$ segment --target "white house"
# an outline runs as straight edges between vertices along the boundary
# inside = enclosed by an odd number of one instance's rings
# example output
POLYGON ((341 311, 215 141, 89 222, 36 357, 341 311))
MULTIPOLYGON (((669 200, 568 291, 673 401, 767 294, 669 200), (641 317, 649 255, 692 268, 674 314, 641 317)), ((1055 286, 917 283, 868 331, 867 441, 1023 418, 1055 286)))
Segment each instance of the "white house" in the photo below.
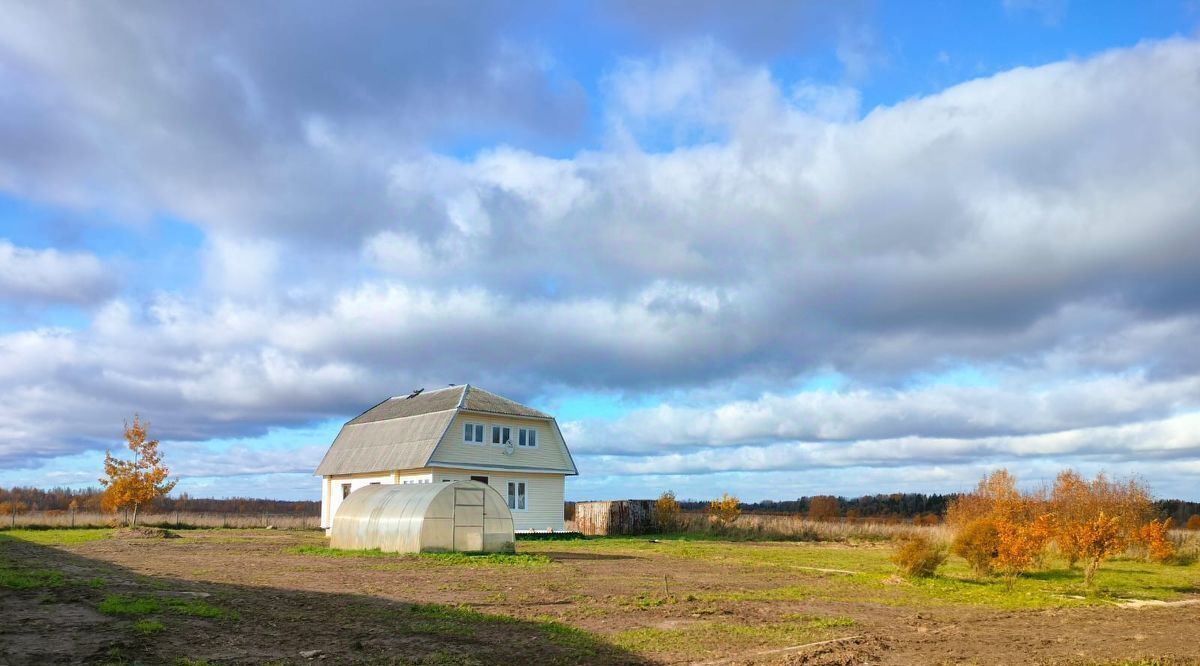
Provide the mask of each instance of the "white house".
POLYGON ((322 477, 322 527, 329 531, 339 505, 352 491, 370 484, 438 483, 472 479, 489 485, 506 498, 516 531, 564 529, 564 482, 567 475, 577 475, 577 470, 554 417, 471 385, 462 385, 386 399, 344 425, 314 474, 322 477))

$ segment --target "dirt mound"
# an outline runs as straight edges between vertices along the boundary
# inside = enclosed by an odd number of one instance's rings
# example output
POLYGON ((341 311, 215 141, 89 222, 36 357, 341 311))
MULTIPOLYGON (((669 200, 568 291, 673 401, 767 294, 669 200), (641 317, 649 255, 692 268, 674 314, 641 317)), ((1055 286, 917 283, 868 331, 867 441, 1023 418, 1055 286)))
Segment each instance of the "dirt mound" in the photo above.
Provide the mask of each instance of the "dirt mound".
POLYGON ((887 652, 887 645, 882 639, 872 636, 859 636, 843 641, 829 641, 804 651, 787 656, 783 662, 789 666, 852 666, 862 664, 878 663, 883 653, 887 652))
POLYGON ((134 539, 151 538, 155 539, 178 538, 180 536, 164 528, 150 527, 135 527, 131 528, 119 528, 113 531, 112 537, 118 539, 134 539))

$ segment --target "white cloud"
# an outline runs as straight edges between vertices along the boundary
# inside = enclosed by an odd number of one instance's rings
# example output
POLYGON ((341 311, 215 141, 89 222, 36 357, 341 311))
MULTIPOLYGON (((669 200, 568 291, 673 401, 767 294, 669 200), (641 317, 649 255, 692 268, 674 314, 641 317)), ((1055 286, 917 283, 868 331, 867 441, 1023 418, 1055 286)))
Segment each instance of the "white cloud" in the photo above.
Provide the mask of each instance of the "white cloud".
POLYGON ((54 249, 39 250, 17 246, 0 238, 0 295, 15 302, 58 303, 85 305, 96 303, 112 294, 117 282, 111 270, 93 255, 80 252, 64 252, 54 249))
POLYGON ((1134 374, 1062 381, 1049 387, 1015 376, 996 386, 960 386, 943 384, 907 389, 852 388, 838 391, 807 391, 789 395, 767 394, 753 400, 740 400, 685 408, 668 403, 633 411, 615 422, 591 421, 565 423, 564 430, 580 453, 642 455, 677 449, 688 450, 766 444, 795 440, 826 441, 887 440, 916 436, 979 439, 1000 435, 1049 434, 1102 425, 1115 425, 1154 419, 1200 408, 1200 375, 1156 381, 1134 374))
MULTIPOLYGON (((529 148, 493 146, 463 158, 431 154, 415 139, 474 114, 443 78, 394 81, 387 67, 362 80, 384 86, 379 98, 348 97, 340 79, 321 68, 311 92, 270 59, 235 49, 218 73, 177 69, 179 94, 152 105, 108 90, 163 92, 126 43, 85 33, 76 40, 41 40, 0 30, 17 76, 30 86, 29 106, 62 98, 71 113, 21 113, 13 126, 45 138, 63 159, 32 151, 0 151, 0 186, 54 205, 107 207, 111 196, 129 207, 191 220, 206 231, 205 282, 198 288, 111 301, 86 329, 18 331, 0 335, 0 456, 10 465, 95 445, 136 409, 154 418, 173 439, 259 433, 271 426, 344 416, 402 388, 468 380, 523 399, 546 390, 711 391, 734 384, 735 399, 639 412, 607 429, 574 430, 580 448, 625 471, 754 469, 833 462, 870 468, 913 460, 1021 459, 1038 446, 1060 456, 1117 455, 1107 441, 1135 450, 1136 435, 1184 442, 1146 452, 1190 461, 1196 453, 1169 428, 1196 404, 1200 300, 1197 296, 1200 199, 1200 43, 1171 40, 989 77, 859 115, 859 97, 846 87, 792 86, 713 44, 692 46, 620 65, 605 82, 601 112, 613 133, 592 150, 552 158, 529 148), (997 387, 903 388, 910 375, 956 365, 997 367, 997 387), (854 379, 850 392, 793 394, 778 388, 826 367, 854 379), (420 129, 392 128, 395 109, 417 104, 420 129), (109 152, 85 138, 123 136, 123 149, 109 152), (100 51, 103 77, 92 80, 91 51, 100 51), (201 92, 223 106, 192 108, 201 92)), ((544 66, 515 55, 489 76, 481 108, 528 126, 545 96, 574 107, 544 89, 544 66)), ((455 56, 470 70, 496 53, 489 47, 455 56)), ((168 40, 152 49, 153 64, 180 56, 168 40)), ((14 146, 27 135, 3 126, 0 143, 14 146)), ((51 24, 18 15, 36 38, 51 24)), ((176 24, 154 14, 150 32, 176 24)))
POLYGON ((586 469, 609 474, 708 474, 720 472, 755 472, 823 468, 887 468, 917 465, 936 466, 986 462, 995 465, 1026 458, 1097 460, 1112 463, 1127 463, 1158 459, 1193 458, 1200 454, 1200 411, 1162 419, 1124 425, 1094 427, 1043 434, 969 439, 910 436, 887 439, 866 439, 850 442, 793 442, 764 445, 705 449, 691 452, 667 453, 632 458, 621 456, 587 456, 581 463, 586 469))

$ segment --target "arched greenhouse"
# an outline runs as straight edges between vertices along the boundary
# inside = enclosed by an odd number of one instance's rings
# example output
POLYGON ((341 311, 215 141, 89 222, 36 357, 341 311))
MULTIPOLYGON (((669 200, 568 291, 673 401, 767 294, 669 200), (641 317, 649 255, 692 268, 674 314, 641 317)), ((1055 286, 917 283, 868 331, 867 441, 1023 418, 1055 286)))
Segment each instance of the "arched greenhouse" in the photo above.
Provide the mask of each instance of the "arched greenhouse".
POLYGON ((366 486, 354 491, 341 504, 334 518, 331 533, 331 547, 341 549, 379 549, 386 552, 512 552, 514 548, 514 529, 512 516, 503 497, 489 486, 475 481, 366 486))

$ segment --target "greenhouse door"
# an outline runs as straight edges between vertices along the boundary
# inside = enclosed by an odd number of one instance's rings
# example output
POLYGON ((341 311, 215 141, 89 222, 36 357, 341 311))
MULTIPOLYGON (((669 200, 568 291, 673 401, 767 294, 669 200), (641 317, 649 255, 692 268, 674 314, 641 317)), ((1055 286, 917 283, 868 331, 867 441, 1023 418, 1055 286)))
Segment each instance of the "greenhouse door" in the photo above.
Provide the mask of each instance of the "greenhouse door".
POLYGON ((483 528, 484 490, 476 488, 455 488, 454 533, 454 550, 464 552, 479 552, 483 550, 483 528))

